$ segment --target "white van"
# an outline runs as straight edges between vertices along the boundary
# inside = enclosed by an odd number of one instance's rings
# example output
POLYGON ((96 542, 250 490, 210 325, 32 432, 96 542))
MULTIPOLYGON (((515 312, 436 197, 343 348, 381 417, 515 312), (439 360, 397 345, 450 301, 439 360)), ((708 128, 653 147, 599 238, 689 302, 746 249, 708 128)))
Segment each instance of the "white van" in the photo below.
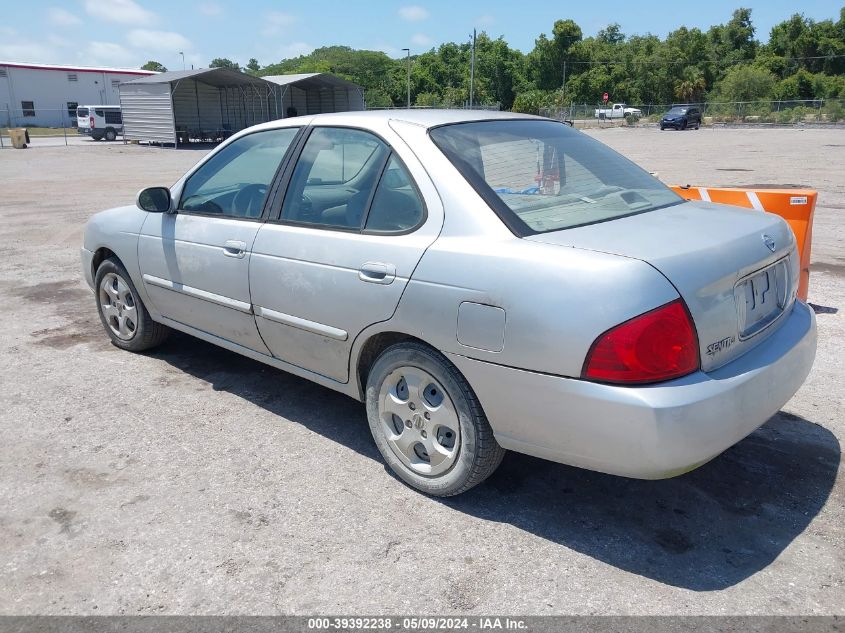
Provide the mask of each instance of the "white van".
POLYGON ((108 141, 114 141, 118 134, 123 134, 123 127, 121 107, 113 105, 88 105, 77 107, 77 129, 79 134, 89 135, 95 140, 100 140, 104 138, 108 141))

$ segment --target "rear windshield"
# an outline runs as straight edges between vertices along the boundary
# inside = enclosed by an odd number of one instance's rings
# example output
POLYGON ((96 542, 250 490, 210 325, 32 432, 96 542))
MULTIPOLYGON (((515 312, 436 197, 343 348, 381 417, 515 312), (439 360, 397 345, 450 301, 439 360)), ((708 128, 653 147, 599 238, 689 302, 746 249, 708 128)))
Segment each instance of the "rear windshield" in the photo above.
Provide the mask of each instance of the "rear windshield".
POLYGON ((682 108, 676 107, 669 110, 668 114, 680 114, 682 115, 687 113, 687 108, 682 108))
POLYGON ((598 141, 561 123, 541 120, 505 120, 454 124, 432 129, 430 135, 435 143, 509 227, 518 235, 536 234, 604 221, 657 209, 684 201, 650 174, 598 141))
POLYGON ((89 109, 87 108, 82 107, 78 107, 76 112, 78 117, 88 117, 89 115, 89 109))

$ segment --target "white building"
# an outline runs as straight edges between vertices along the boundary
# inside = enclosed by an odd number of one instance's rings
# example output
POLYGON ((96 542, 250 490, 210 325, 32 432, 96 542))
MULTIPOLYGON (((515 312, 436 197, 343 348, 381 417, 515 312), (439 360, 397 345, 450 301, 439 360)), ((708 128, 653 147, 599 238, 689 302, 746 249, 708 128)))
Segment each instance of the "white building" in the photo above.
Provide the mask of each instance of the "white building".
POLYGON ((76 125, 76 106, 81 105, 120 105, 119 87, 120 83, 156 73, 150 71, 113 68, 34 64, 0 61, 0 126, 8 125, 14 127, 76 125))

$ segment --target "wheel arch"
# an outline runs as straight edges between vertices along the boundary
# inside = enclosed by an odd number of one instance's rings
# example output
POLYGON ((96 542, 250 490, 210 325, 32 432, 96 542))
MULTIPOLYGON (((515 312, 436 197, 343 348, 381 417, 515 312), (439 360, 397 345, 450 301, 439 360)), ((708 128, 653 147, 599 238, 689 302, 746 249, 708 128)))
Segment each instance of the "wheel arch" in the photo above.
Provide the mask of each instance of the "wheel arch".
POLYGON ((100 247, 95 250, 92 259, 91 267, 92 279, 96 277, 97 270, 104 260, 110 258, 116 258, 121 264, 125 266, 118 256, 110 249, 106 247, 100 247))
POLYGON ((353 353, 352 372, 354 381, 353 386, 354 396, 363 402, 365 398, 366 384, 369 372, 376 360, 382 352, 393 345, 403 342, 413 342, 421 344, 441 353, 436 347, 417 336, 403 332, 389 329, 362 335, 360 343, 356 345, 357 353, 353 353))

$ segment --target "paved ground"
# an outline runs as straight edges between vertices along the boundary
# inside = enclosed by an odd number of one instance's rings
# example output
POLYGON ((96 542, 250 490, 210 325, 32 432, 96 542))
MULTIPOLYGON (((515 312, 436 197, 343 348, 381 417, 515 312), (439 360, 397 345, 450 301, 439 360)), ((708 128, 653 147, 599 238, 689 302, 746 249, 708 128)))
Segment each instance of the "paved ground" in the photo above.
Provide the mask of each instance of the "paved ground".
POLYGON ((512 454, 488 483, 459 498, 441 502, 418 495, 387 474, 369 436, 362 405, 337 394, 182 335, 154 354, 134 356, 108 345, 77 267, 82 224, 97 209, 129 202, 141 186, 172 183, 202 152, 104 144, 0 151, 2 263, 0 281, 0 614, 282 613, 505 613, 800 614, 845 612, 845 516, 840 443, 845 438, 843 349, 845 202, 845 130, 706 130, 682 133, 617 129, 591 132, 668 181, 710 184, 801 184, 819 188, 810 301, 840 312, 819 314, 820 348, 817 363, 804 389, 763 428, 703 468, 674 480, 642 483, 593 473, 512 454))

